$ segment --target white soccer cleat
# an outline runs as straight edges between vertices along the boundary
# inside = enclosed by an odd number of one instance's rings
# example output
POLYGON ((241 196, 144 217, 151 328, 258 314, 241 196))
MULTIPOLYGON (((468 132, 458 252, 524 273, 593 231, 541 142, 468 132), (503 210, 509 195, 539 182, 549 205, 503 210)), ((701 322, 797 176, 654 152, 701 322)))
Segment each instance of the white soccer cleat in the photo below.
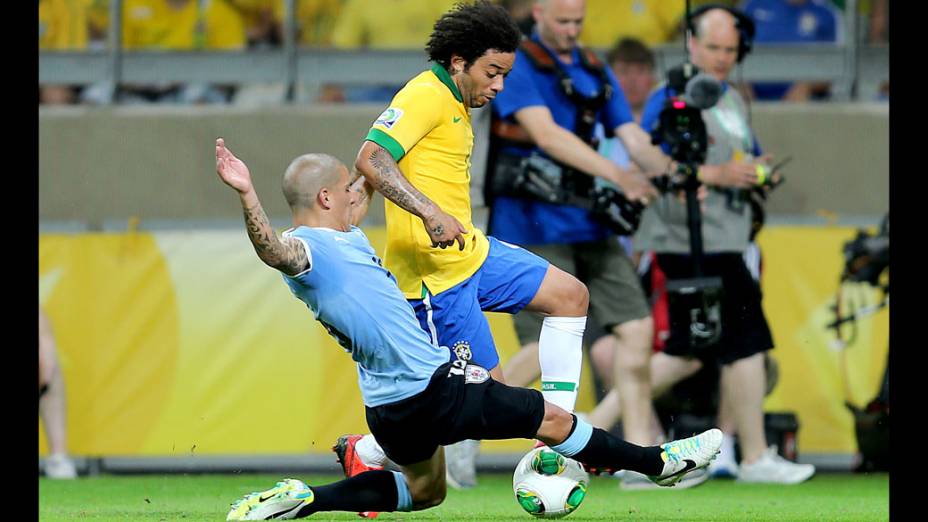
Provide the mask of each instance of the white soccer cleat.
POLYGON ((469 489, 477 486, 476 473, 476 460, 480 445, 480 441, 470 439, 466 439, 445 447, 446 471, 446 481, 448 485, 455 489, 469 489))
MULTIPOLYGON (((651 478, 643 474, 629 470, 627 469, 620 482, 620 489, 627 491, 648 490, 670 490, 670 488, 665 488, 651 480, 651 478)), ((684 474, 680 480, 673 485, 673 490, 677 490, 691 488, 702 484, 707 481, 710 477, 708 470, 701 468, 684 474)))
POLYGON ((665 463, 663 471, 660 475, 649 477, 653 482, 661 486, 673 486, 683 478, 686 474, 698 469, 705 468, 719 453, 723 438, 723 432, 718 429, 710 429, 696 436, 667 443, 660 446, 663 450, 661 456, 665 463))
POLYGON ((813 464, 800 464, 789 461, 778 454, 776 446, 770 446, 758 460, 750 464, 742 462, 737 478, 738 482, 757 483, 782 484, 792 485, 800 483, 812 477, 816 471, 813 464))
POLYGON ((77 478, 77 474, 75 465, 68 455, 61 453, 57 453, 48 456, 45 461, 45 475, 51 479, 73 479, 77 478))
POLYGON ((304 482, 294 479, 285 479, 266 491, 252 493, 232 504, 227 520, 257 520, 280 519, 294 519, 301 508, 313 502, 314 496, 313 492, 304 482))

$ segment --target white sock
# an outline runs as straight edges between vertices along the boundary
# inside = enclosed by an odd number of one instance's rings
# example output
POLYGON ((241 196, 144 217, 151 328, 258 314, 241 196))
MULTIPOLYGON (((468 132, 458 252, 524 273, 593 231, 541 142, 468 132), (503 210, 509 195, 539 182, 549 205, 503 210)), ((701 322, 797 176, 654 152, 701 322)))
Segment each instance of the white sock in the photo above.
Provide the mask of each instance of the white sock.
POLYGON ((544 319, 539 339, 539 359, 541 370, 542 392, 544 399, 570 412, 574 410, 578 390, 583 358, 582 351, 582 341, 586 321, 585 317, 548 317, 544 319))
POLYGON ((388 461, 387 457, 380 446, 377 442, 372 434, 366 434, 363 438, 358 441, 355 446, 355 450, 363 463, 368 466, 373 466, 384 467, 388 461))

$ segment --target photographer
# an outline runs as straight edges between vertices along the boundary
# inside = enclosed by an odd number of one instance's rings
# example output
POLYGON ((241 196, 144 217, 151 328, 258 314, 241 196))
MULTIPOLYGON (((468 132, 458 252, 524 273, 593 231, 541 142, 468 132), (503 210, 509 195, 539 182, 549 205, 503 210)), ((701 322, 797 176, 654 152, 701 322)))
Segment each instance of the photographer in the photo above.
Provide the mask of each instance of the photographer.
MULTIPOLYGON (((621 188, 627 200, 647 205, 659 196, 644 173, 624 169, 598 153, 593 128, 601 124, 608 137, 619 137, 632 160, 646 173, 662 174, 670 159, 650 143, 650 138, 636 122, 613 72, 592 53, 577 44, 585 14, 584 0, 545 0, 534 3, 532 14, 536 25, 531 37, 522 43, 504 88, 492 105, 492 132, 488 167, 487 200, 491 208, 489 231, 499 239, 522 246, 546 258, 558 267, 578 277, 589 288, 591 313, 615 339, 617 375, 625 439, 650 445, 649 426, 651 406, 649 366, 653 323, 635 270, 601 212, 589 205, 595 176, 621 188), (549 183, 527 186, 518 181, 530 173, 544 178, 549 183)), ((541 322, 539 316, 520 312, 514 319, 522 350, 503 368, 507 384, 528 386, 538 375, 536 350, 541 322)))
MULTIPOLYGON (((763 183, 769 172, 767 162, 749 126, 747 112, 742 97, 725 81, 730 71, 749 52, 754 30, 751 20, 735 9, 711 5, 699 8, 690 16, 690 60, 698 69, 722 82, 722 95, 715 105, 701 112, 708 136, 707 160, 699 167, 697 178, 711 190, 702 205, 702 238, 705 254, 702 259, 702 276, 720 276, 722 285, 720 307, 721 336, 715 344, 694 351, 691 341, 691 309, 679 301, 670 305, 670 335, 660 356, 670 366, 684 367, 694 359, 720 366, 720 426, 726 434, 738 432, 742 457, 737 479, 746 482, 793 484, 806 480, 814 474, 814 466, 796 464, 779 457, 773 448, 768 448, 764 432, 763 401, 765 393, 764 355, 774 344, 761 305, 760 287, 753 280, 742 256, 748 246, 752 221, 750 191, 763 183)), ((686 205, 666 194, 644 213, 635 241, 636 249, 656 252, 656 263, 671 281, 695 276, 686 205)), ((665 85, 650 97, 642 117, 642 127, 650 129, 658 119, 668 97, 682 94, 665 85)), ((729 439, 722 452, 733 452, 733 442, 729 439)))

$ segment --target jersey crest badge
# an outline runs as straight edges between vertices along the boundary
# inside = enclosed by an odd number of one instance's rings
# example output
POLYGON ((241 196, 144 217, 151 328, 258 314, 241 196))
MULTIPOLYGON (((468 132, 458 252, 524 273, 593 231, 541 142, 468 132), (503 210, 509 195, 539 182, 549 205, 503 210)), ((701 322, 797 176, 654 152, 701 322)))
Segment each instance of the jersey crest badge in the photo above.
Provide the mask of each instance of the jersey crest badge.
POLYGON ((472 356, 471 350, 469 342, 461 340, 454 343, 452 350, 458 359, 466 362, 471 360, 472 356))

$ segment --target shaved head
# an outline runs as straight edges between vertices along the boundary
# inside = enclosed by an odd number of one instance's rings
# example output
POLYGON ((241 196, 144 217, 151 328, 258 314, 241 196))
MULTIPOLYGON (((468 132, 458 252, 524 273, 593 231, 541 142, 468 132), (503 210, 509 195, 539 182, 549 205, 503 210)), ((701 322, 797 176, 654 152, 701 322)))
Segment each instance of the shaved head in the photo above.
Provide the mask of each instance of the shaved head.
POLYGON ((319 153, 311 153, 299 156, 290 163, 283 176, 282 187, 284 195, 292 211, 305 208, 312 208, 321 189, 325 187, 331 187, 338 182, 341 173, 346 167, 337 159, 331 155, 319 153))
POLYGON ((716 34, 719 32, 731 32, 737 35, 738 31, 736 26, 737 20, 731 13, 724 9, 717 8, 708 10, 698 18, 695 25, 695 29, 697 37, 709 34, 716 34))

